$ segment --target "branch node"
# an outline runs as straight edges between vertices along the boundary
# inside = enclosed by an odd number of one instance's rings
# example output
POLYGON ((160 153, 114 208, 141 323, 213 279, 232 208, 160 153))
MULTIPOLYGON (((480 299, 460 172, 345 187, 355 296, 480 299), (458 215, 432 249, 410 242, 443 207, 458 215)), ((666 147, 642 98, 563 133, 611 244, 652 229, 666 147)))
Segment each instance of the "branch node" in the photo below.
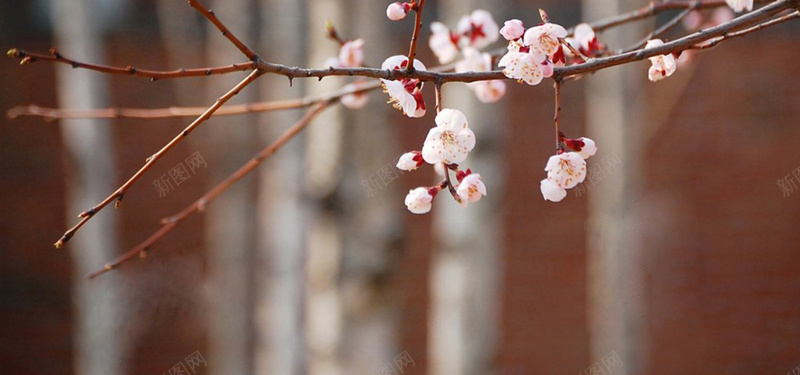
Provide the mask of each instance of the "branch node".
POLYGON ((121 205, 122 200, 124 196, 124 194, 120 193, 117 197, 115 202, 114 204, 114 208, 116 209, 120 207, 121 205))
POLYGON ((85 211, 78 215, 78 218, 82 218, 89 217, 93 216, 96 212, 96 210, 94 207, 90 209, 86 211, 85 211))
POLYGON ((49 51, 55 58, 60 60, 64 58, 63 57, 54 47, 51 47, 49 51))
POLYGON ((25 52, 17 49, 16 48, 12 48, 7 51, 7 56, 14 58, 20 58, 25 56, 25 52))

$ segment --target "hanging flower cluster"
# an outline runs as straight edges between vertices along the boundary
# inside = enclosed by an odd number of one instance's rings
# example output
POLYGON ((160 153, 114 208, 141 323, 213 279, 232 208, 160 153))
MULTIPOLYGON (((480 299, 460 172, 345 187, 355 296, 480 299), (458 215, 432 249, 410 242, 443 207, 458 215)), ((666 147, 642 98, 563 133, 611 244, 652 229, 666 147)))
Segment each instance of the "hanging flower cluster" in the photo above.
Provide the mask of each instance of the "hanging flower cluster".
POLYGON ((464 161, 475 146, 476 142, 474 132, 469 128, 467 120, 463 113, 455 109, 443 109, 436 115, 435 122, 436 126, 430 130, 423 144, 422 151, 411 151, 401 156, 396 168, 409 171, 416 170, 424 163, 443 166, 445 179, 441 184, 431 187, 420 187, 410 190, 405 199, 405 203, 411 213, 422 214, 430 211, 433 199, 441 189, 449 189, 455 200, 463 206, 479 201, 481 197, 486 195, 486 188, 479 174, 473 174, 471 170, 462 171, 458 169, 458 164, 464 161), (451 170, 455 172, 458 184, 453 184, 449 178, 451 170))
POLYGON ((583 137, 576 139, 567 139, 561 133, 561 144, 564 144, 559 150, 557 154, 550 157, 545 167, 548 176, 540 182, 540 189, 545 200, 556 202, 563 200, 566 196, 566 189, 571 189, 584 181, 587 173, 586 159, 596 154, 597 148, 594 141, 588 138, 583 137))

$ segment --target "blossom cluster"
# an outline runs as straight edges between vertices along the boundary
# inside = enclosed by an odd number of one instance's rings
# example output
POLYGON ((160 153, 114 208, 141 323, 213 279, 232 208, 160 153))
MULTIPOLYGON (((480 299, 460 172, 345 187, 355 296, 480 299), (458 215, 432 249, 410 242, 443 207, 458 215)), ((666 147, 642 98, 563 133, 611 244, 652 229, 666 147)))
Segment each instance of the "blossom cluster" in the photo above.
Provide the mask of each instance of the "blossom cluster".
POLYGON ((547 173, 547 177, 540 182, 540 190, 545 200, 556 202, 563 200, 567 194, 566 190, 574 187, 585 180, 587 171, 586 159, 592 156, 598 151, 595 142, 588 138, 582 137, 578 139, 567 139, 561 134, 561 142, 563 146, 556 155, 551 156, 546 164, 545 169, 547 173))
POLYGON ((401 156, 396 167, 408 171, 416 170, 425 163, 443 166, 443 171, 446 177, 441 184, 431 187, 420 187, 410 190, 405 199, 405 204, 412 213, 423 214, 430 211, 434 197, 443 189, 450 189, 454 199, 463 206, 479 201, 481 197, 486 195, 486 188, 479 174, 475 174, 470 170, 463 171, 458 169, 458 164, 464 161, 476 145, 475 133, 469 127, 466 117, 460 110, 445 108, 438 113, 435 119, 436 126, 429 130, 421 151, 410 151, 401 156), (457 185, 451 183, 449 177, 450 171, 455 171, 456 175, 457 185))

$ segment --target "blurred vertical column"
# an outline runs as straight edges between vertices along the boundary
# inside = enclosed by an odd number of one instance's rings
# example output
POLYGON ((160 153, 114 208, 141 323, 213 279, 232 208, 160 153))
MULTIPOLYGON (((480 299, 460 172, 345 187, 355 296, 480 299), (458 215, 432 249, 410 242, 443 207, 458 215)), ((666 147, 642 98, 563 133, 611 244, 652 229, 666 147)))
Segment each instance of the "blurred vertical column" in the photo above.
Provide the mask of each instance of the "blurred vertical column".
MULTIPOLYGON (((114 209, 106 209, 100 213, 69 242, 67 249, 72 257, 74 266, 73 301, 75 320, 75 352, 74 373, 94 375, 113 375, 126 373, 129 343, 121 325, 126 320, 122 274, 113 274, 90 281, 86 276, 119 254, 119 246, 116 240, 118 220, 114 209)), ((116 188, 117 177, 110 121, 93 119, 62 120, 62 135, 70 171, 67 175, 67 225, 75 224, 75 213, 84 211, 101 200, 116 188)), ((50 1, 56 44, 60 50, 80 60, 101 63, 105 60, 102 38, 102 27, 97 20, 117 18, 115 13, 101 14, 100 2, 90 0, 50 1)), ((102 108, 110 104, 104 99, 109 97, 104 75, 59 64, 56 68, 56 75, 59 106, 63 108, 78 109, 102 108)))
MULTIPOLYGON (((206 240, 208 255, 208 286, 210 306, 208 318, 209 330, 209 352, 208 365, 210 374, 246 374, 252 372, 252 342, 253 332, 252 315, 253 293, 252 280, 253 274, 252 263, 255 244, 256 214, 256 179, 252 175, 244 178, 207 207, 204 217, 206 228, 206 240)), ((226 178, 254 155, 257 123, 254 114, 233 117, 213 118, 189 139, 194 141, 193 145, 203 154, 208 165, 210 186, 214 186, 226 178)), ((206 3, 227 26, 245 43, 252 46, 255 33, 255 10, 253 0, 217 0, 206 3)), ((207 34, 205 65, 218 66, 247 60, 211 23, 206 22, 207 34)), ((210 103, 242 79, 246 73, 207 77, 204 81, 206 85, 206 103, 210 103)), ((244 89, 231 102, 247 102, 256 99, 257 87, 253 85, 244 89)))
MULTIPOLYGON (((166 0, 158 0, 156 4, 159 21, 159 29, 167 55, 170 67, 197 67, 203 59, 203 28, 206 21, 184 1, 166 0)), ((197 106, 203 104, 197 93, 201 92, 204 79, 178 79, 171 82, 175 89, 178 106, 197 106)), ((194 118, 186 118, 182 120, 187 126, 194 118)))
MULTIPOLYGON (((588 323, 590 338, 590 362, 600 361, 613 353, 617 354, 623 365, 610 367, 608 371, 614 374, 643 374, 647 350, 644 338, 643 297, 640 292, 643 277, 641 268, 636 266, 639 251, 631 240, 631 225, 626 221, 641 190, 642 130, 642 105, 637 94, 646 76, 645 69, 635 64, 607 69, 588 78, 586 84, 587 125, 588 137, 597 140, 601 151, 589 161, 589 173, 593 173, 591 164, 613 159, 620 167, 607 173, 611 175, 594 185, 589 198, 589 216, 587 222, 588 301, 587 306, 588 323)), ((646 0, 583 0, 583 20, 593 20, 614 15, 646 5, 646 0)), ((613 49, 623 47, 647 35, 647 21, 632 24, 601 35, 601 39, 613 49)))
MULTIPOLYGON (((441 192, 432 211, 434 216, 433 231, 436 243, 431 268, 431 296, 429 346, 430 365, 428 373, 437 375, 482 374, 492 373, 497 346, 501 300, 502 219, 499 211, 504 185, 505 171, 498 148, 505 140, 503 101, 483 106, 465 84, 451 83, 443 87, 443 108, 455 108, 464 113, 476 135, 477 146, 461 166, 481 175, 487 187, 487 196, 465 209, 454 202, 447 192, 441 192)), ((438 2, 438 19, 454 28, 460 18, 478 8, 492 12, 503 5, 503 1, 497 0, 478 1, 444 0, 438 2)), ((426 49, 429 32, 424 32, 421 43, 426 49)), ((433 118, 429 115, 428 120, 433 127, 433 118)))
MULTIPOLYGON (((345 216, 344 224, 347 235, 344 239, 341 284, 344 320, 343 353, 345 374, 377 374, 406 348, 399 348, 399 302, 393 299, 392 276, 398 266, 397 255, 402 231, 401 214, 403 194, 400 190, 400 177, 395 162, 400 153, 397 137, 396 122, 388 119, 402 119, 402 114, 385 104, 386 96, 376 90, 369 94, 369 102, 361 110, 345 110, 347 149, 344 158, 347 162, 342 185, 345 216)), ((370 0, 349 0, 342 5, 359 11, 349 13, 349 22, 335 25, 347 39, 364 38, 365 65, 378 67, 385 57, 394 54, 388 46, 401 44, 388 42, 387 25, 390 21, 384 16, 388 2, 370 0)), ((339 78, 340 82, 353 80, 339 78)))
MULTIPOLYGON (((255 276, 256 285, 254 318, 255 322, 255 373, 262 374, 298 375, 306 372, 306 352, 303 334, 305 295, 305 240, 307 213, 303 200, 305 134, 301 133, 288 143, 259 169, 258 216, 258 240, 256 264, 258 271, 255 276)), ((265 60, 292 65, 302 65, 306 55, 306 1, 288 0, 260 0, 261 27, 259 52, 265 60)), ((263 76, 259 84, 262 101, 298 98, 305 94, 306 81, 302 79, 295 80, 291 88, 285 76, 263 76)), ((295 110, 264 113, 259 116, 261 147, 274 141, 288 127, 300 118, 302 112, 295 110)))
MULTIPOLYGON (((343 232, 341 209, 337 207, 337 191, 341 182, 344 129, 341 108, 335 107, 323 112, 315 121, 316 125, 306 129, 306 159, 303 168, 305 179, 305 191, 313 198, 306 234, 306 320, 305 325, 308 355, 308 373, 314 375, 332 375, 343 374, 340 347, 343 326, 341 293, 338 285, 341 269, 343 232)), ((307 15, 309 22, 305 29, 309 38, 304 46, 309 51, 305 66, 321 67, 329 56, 338 56, 339 45, 327 38, 326 21, 331 21, 335 26, 346 23, 345 10, 340 0, 308 0, 307 15)), ((308 94, 315 95, 327 93, 339 88, 341 81, 329 78, 318 82, 310 82, 307 87, 308 94)))

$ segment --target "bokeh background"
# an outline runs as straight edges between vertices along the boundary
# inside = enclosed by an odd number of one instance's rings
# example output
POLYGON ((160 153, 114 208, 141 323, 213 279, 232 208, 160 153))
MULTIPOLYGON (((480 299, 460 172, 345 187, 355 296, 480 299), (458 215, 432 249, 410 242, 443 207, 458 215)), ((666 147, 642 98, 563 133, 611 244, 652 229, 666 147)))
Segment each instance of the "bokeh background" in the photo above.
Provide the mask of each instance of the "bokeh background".
MULTIPOLYGON (((76 220, 75 215, 103 199, 191 119, 59 121, 28 117, 0 119, 0 372, 4 374, 177 374, 180 369, 203 374, 783 374, 800 366, 800 73, 799 25, 796 21, 733 40, 698 55, 672 77, 656 84, 646 81, 647 61, 613 68, 564 85, 562 129, 571 137, 590 136, 600 145, 585 183, 559 204, 544 202, 538 188, 552 145, 552 89, 548 81, 536 87, 512 84, 499 104, 480 104, 462 84, 445 85, 444 106, 465 111, 479 143, 464 165, 484 175, 489 196, 464 210, 442 194, 429 215, 411 215, 402 204, 408 188, 436 183, 431 169, 405 174, 391 167, 404 150, 418 149, 433 121, 433 110, 421 120, 410 120, 386 104, 385 94, 373 92, 366 110, 331 109, 248 177, 155 245, 149 254, 93 281, 85 276, 158 230, 160 218, 177 213, 244 163, 303 114, 299 111, 212 118, 161 161, 128 193, 121 207, 99 213, 62 251, 51 245, 76 220), (162 197, 152 183, 197 152, 206 164, 162 197), (792 191, 781 190, 778 180, 794 181, 792 191)), ((0 2, 0 46, 45 52, 52 46, 76 60, 155 69, 224 65, 245 59, 182 0, 60 0, 0 2)), ((226 24, 265 59, 290 65, 320 67, 339 48, 324 36, 328 19, 346 39, 365 38, 366 64, 378 67, 385 57, 406 52, 413 21, 389 22, 385 16, 386 0, 205 0, 226 24)), ((138 77, 108 76, 40 62, 24 66, 0 59, 0 109, 29 104, 74 108, 204 106, 227 91, 243 74, 151 82, 138 77)), ((514 17, 535 24, 541 7, 564 26, 606 17, 647 4, 640 0, 569 0, 427 0, 420 57, 429 67, 437 64, 426 44, 433 19, 454 27, 459 17, 481 7, 491 11, 498 23, 514 17)), ((273 100, 330 92, 349 79, 306 80, 264 76, 231 103, 273 100)), ((668 14, 599 35, 614 49, 640 39, 668 14)), ((432 107, 433 91, 426 89, 426 101, 432 107)))

